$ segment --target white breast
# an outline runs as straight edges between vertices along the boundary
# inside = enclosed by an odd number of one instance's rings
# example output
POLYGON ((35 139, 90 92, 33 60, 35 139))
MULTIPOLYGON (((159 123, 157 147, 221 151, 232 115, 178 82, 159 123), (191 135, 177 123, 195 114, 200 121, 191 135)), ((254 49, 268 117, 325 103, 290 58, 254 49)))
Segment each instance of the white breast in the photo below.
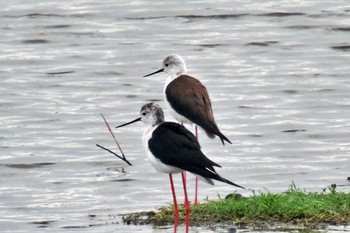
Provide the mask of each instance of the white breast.
POLYGON ((152 154, 148 147, 148 142, 149 140, 152 136, 153 131, 157 128, 155 127, 151 126, 144 132, 143 136, 142 141, 143 139, 143 145, 148 159, 153 166, 158 172, 170 174, 168 173, 179 173, 183 171, 184 170, 171 166, 167 165, 163 163, 152 154))

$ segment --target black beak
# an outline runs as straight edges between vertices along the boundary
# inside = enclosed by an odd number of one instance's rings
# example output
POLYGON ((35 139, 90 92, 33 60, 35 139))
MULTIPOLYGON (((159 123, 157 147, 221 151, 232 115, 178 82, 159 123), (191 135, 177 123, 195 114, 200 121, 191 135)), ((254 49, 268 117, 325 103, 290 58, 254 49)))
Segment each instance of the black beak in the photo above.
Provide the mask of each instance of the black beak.
POLYGON ((164 69, 163 68, 159 70, 144 76, 142 77, 147 77, 153 75, 164 71, 164 69))
POLYGON ((130 124, 134 123, 138 121, 141 121, 141 117, 139 118, 138 118, 134 120, 129 122, 115 127, 115 128, 119 128, 130 124))

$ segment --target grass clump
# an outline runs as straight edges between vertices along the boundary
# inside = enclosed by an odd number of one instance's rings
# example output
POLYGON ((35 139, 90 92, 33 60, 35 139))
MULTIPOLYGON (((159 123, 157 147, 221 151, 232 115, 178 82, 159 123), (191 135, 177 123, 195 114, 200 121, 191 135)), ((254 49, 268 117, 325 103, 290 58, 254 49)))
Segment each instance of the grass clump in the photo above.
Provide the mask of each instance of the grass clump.
MULTIPOLYGON (((206 224, 221 223, 234 224, 242 228, 249 227, 264 229, 296 227, 303 228, 324 228, 325 225, 346 225, 350 223, 350 194, 338 191, 333 187, 321 192, 306 192, 298 189, 293 183, 288 190, 282 193, 276 194, 268 192, 253 192, 251 196, 247 197, 243 197, 236 193, 224 199, 208 201, 205 203, 191 206, 190 220, 192 224, 206 224)), ((155 213, 148 217, 143 216, 143 222, 156 224, 158 225, 171 224, 173 220, 173 209, 171 205, 170 207, 161 208, 159 212, 155 213)), ((181 208, 180 220, 185 218, 185 211, 181 208)), ((125 215, 123 220, 127 219, 125 215)))

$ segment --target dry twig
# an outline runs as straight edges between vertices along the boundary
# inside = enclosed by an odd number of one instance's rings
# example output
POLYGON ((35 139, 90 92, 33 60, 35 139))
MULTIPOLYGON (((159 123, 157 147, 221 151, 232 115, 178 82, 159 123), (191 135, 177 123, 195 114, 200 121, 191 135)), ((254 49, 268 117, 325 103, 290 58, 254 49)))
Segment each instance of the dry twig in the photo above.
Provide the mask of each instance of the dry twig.
POLYGON ((114 152, 98 144, 96 144, 96 146, 107 151, 111 153, 125 162, 129 165, 132 166, 132 164, 126 159, 125 155, 122 150, 119 144, 116 139, 116 138, 109 125, 107 121, 101 112, 101 115, 108 129, 120 151, 122 155, 123 156, 121 156, 114 152))

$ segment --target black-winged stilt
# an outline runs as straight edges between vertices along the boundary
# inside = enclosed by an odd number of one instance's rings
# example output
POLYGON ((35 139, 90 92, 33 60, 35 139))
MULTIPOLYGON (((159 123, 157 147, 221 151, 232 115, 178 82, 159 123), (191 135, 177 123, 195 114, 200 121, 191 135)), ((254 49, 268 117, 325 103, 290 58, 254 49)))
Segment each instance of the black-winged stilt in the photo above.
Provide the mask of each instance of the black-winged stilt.
MULTIPOLYGON (((182 57, 176 54, 171 54, 166 57, 163 62, 162 68, 150 74, 143 76, 147 77, 161 72, 165 72, 169 74, 164 87, 164 98, 168 109, 175 119, 182 124, 185 123, 190 124, 195 123, 195 128, 196 138, 198 139, 197 125, 203 129, 210 138, 214 138, 216 134, 221 140, 224 145, 224 141, 231 143, 227 137, 221 133, 215 121, 208 92, 205 86, 197 79, 186 74, 187 72, 185 61, 182 57)), ((196 204, 198 201, 197 195, 198 191, 198 180, 196 177, 195 188, 195 198, 194 203, 196 204)))
POLYGON ((168 56, 164 59, 162 68, 150 74, 143 76, 147 77, 160 72, 165 72, 169 74, 164 89, 164 98, 170 112, 178 122, 197 125, 203 129, 211 139, 218 135, 224 145, 224 141, 231 143, 227 137, 221 133, 215 121, 208 92, 205 86, 197 79, 186 74, 187 71, 185 63, 182 57, 176 54, 173 54, 168 56))
POLYGON ((217 180, 240 188, 244 188, 222 177, 215 171, 214 166, 221 167, 221 166, 207 158, 202 152, 198 141, 194 135, 182 125, 174 122, 165 122, 162 109, 156 104, 152 103, 149 103, 142 106, 140 113, 140 117, 128 123, 115 127, 118 128, 138 121, 142 121, 149 124, 149 127, 144 131, 143 138, 143 143, 148 159, 157 171, 160 172, 169 174, 170 183, 173 197, 175 222, 178 220, 178 210, 172 174, 182 172, 182 178, 184 187, 184 191, 186 211, 189 212, 190 210, 187 194, 183 170, 191 173, 212 185, 214 184, 212 180, 217 180))

